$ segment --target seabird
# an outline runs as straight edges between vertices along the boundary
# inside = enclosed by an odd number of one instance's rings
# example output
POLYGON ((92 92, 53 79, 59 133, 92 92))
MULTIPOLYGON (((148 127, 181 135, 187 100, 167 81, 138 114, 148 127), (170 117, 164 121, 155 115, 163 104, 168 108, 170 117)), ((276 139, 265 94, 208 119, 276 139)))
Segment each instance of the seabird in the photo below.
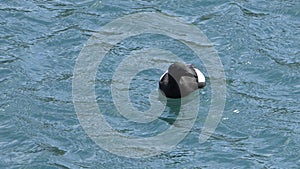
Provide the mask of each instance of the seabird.
POLYGON ((181 98, 186 96, 198 89, 202 88, 206 85, 205 78, 202 72, 198 69, 191 65, 178 62, 176 62, 171 65, 170 66, 166 72, 160 77, 159 86, 160 91, 167 97, 170 98, 181 98))

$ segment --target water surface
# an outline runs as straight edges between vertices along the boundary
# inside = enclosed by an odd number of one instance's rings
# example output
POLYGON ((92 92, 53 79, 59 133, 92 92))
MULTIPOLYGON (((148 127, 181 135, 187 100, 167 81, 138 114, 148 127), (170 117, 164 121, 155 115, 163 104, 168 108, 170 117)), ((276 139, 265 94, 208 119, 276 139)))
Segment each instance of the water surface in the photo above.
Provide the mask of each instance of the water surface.
MULTIPOLYGON (((278 0, 270 1, 264 0, 178 1, 96 1, 90 0, 78 2, 71 0, 39 1, 35 0, 23 1, 2 0, 0 4, 0 142, 0 168, 172 168, 298 168, 300 164, 300 127, 300 47, 300 2, 295 0, 284 1, 278 0), (72 100, 72 81, 73 71, 77 56, 88 38, 102 26, 119 17, 142 11, 154 11, 180 18, 183 22, 195 25, 204 32, 214 45, 224 66, 227 81, 227 99, 222 119, 212 137, 205 143, 199 144, 198 137, 207 114, 211 98, 209 85, 201 91, 201 110, 191 131, 183 141, 172 151, 155 157, 140 159, 133 159, 117 156, 100 148, 88 137, 78 121, 72 100)), ((153 125, 144 125, 137 129, 136 123, 119 123, 116 112, 110 111, 112 104, 106 89, 110 83, 110 74, 97 73, 96 88, 98 105, 107 110, 106 118, 122 132, 131 135, 151 135, 164 130, 169 125, 168 120, 161 120, 160 128, 153 125)), ((111 54, 112 62, 119 62, 112 56, 118 56, 144 45, 152 47, 160 40, 164 46, 200 68, 203 64, 189 53, 181 53, 186 50, 181 44, 161 36, 142 35, 128 40, 122 44, 126 50, 116 48, 111 54)), ((151 70, 138 73, 132 82, 133 90, 130 97, 134 105, 141 110, 149 109, 148 97, 150 90, 157 88, 156 81, 163 72, 156 70, 151 70), (135 88, 141 81, 144 88, 135 88)), ((166 117, 171 120, 177 117, 166 117)))

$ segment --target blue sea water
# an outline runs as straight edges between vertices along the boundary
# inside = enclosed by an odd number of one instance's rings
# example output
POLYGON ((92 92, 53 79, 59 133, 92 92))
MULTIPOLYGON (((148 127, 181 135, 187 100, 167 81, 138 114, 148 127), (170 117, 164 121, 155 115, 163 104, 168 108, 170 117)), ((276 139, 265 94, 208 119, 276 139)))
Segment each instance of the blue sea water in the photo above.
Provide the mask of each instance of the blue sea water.
MULTIPOLYGON (((49 1, 25 0, 14 1, 2 0, 0 4, 0 150, 0 168, 300 168, 300 162, 300 35, 300 2, 296 0, 221 0, 217 1, 199 0, 192 1, 182 0, 151 1, 141 0, 120 1, 92 0, 79 1, 71 0, 53 0, 49 1), (200 144, 198 139, 209 108, 211 96, 210 78, 203 67, 209 84, 201 92, 201 109, 191 131, 172 151, 148 158, 127 158, 110 153, 97 145, 86 133, 80 123, 74 108, 72 93, 73 70, 78 56, 88 39, 104 25, 118 18, 139 12, 156 12, 179 19, 183 22, 200 28, 214 46, 224 67, 226 78, 226 102, 221 120, 211 137, 204 143, 200 144)), ((171 125, 176 118, 170 115, 161 121, 161 126, 155 123, 147 124, 128 123, 117 114, 113 107, 109 90, 114 67, 106 66, 104 61, 102 70, 97 72, 95 88, 98 106, 104 111, 107 121, 120 132, 132 136, 148 137, 163 131, 171 125)), ((143 35, 127 39, 117 46, 107 55, 108 63, 119 64, 117 58, 144 46, 168 49, 188 62, 200 67, 203 64, 190 53, 185 53, 186 47, 179 42, 160 35, 143 34, 143 35)), ((157 88, 157 81, 163 72, 155 69, 139 72, 131 82, 130 100, 137 109, 144 111, 150 108, 149 93, 157 88)))

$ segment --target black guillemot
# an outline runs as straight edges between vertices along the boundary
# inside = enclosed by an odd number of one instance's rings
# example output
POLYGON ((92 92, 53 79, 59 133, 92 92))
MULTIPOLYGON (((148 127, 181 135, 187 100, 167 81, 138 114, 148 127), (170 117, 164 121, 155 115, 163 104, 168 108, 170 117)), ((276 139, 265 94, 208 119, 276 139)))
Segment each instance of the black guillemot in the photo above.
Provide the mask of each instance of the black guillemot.
POLYGON ((205 78, 205 77, 201 71, 193 66, 194 65, 190 65, 178 62, 176 62, 171 65, 170 65, 168 69, 160 78, 159 84, 159 88, 163 95, 164 95, 169 98, 181 98, 186 96, 200 88, 202 88, 206 85, 205 78))

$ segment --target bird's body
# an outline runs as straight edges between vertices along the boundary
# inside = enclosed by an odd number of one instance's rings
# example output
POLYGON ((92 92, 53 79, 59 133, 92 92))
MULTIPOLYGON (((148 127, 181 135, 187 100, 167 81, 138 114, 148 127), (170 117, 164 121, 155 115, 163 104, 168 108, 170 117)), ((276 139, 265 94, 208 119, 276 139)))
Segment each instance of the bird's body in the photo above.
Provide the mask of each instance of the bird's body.
POLYGON ((187 65, 182 63, 177 62, 173 64, 168 68, 168 69, 161 77, 159 83, 159 88, 166 97, 171 98, 180 98, 184 97, 188 95, 194 91, 205 86, 205 78, 201 71, 191 65, 187 65))

